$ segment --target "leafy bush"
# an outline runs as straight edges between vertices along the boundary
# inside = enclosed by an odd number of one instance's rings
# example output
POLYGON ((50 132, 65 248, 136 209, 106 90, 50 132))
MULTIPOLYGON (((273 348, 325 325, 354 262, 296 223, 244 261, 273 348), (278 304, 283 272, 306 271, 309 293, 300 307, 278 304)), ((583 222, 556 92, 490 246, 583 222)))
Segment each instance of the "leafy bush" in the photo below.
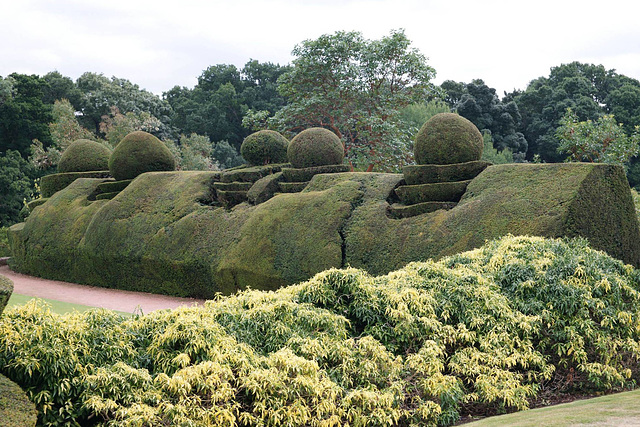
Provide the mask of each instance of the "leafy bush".
POLYGON ((289 143, 286 138, 276 131, 268 130, 261 130, 247 136, 244 140, 240 148, 240 152, 243 158, 251 165, 262 165, 272 163, 283 163, 287 162, 287 150, 289 143))
POLYGON ((62 173, 69 172, 103 171, 108 169, 108 161, 112 151, 106 146, 97 142, 85 139, 81 139, 75 141, 63 152, 58 164, 58 171, 62 173))
POLYGON ((417 134, 414 149, 415 160, 419 164, 445 164, 460 163, 480 160, 484 146, 482 135, 474 124, 460 115, 453 113, 440 113, 429 119, 422 127, 417 134))
POLYGON ((8 228, 6 227, 0 227, 0 257, 6 257, 10 256, 10 247, 8 241, 8 234, 7 236, 8 228))
POLYGON ((316 127, 304 130, 292 139, 289 145, 287 153, 290 162, 294 168, 304 168, 327 165, 331 165, 342 164, 344 157, 344 147, 340 139, 334 133, 327 129, 316 127))
POLYGON ((123 180, 132 179, 141 174, 146 172, 159 171, 171 171, 175 169, 175 161, 173 155, 165 145, 158 138, 144 131, 136 131, 130 133, 122 139, 113 152, 109 160, 109 169, 113 177, 117 180, 123 180))
POLYGON ((180 309, 127 318, 102 310, 58 316, 37 302, 8 310, 0 324, 0 363, 3 373, 21 385, 38 408, 41 424, 85 422, 89 419, 103 419, 107 425, 324 425, 448 425, 479 407, 497 411, 528 408, 530 400, 550 392, 603 391, 633 386, 640 377, 640 272, 588 246, 584 240, 556 240, 509 236, 468 252, 435 261, 413 263, 386 276, 373 277, 358 269, 327 270, 308 281, 272 292, 246 291, 230 297, 218 297, 202 307, 180 309))

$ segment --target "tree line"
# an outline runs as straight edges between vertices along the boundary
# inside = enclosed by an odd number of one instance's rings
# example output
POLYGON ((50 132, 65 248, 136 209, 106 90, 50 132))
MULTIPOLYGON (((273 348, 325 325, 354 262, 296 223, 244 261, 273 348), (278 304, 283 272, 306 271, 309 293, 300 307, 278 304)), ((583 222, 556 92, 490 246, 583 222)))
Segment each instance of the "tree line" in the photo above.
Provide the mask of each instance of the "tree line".
POLYGON ((599 65, 575 62, 551 68, 550 74, 531 81, 526 88, 501 95, 478 78, 467 83, 445 80, 440 86, 432 83, 436 71, 428 65, 426 57, 413 47, 403 31, 394 31, 379 40, 367 40, 359 32, 339 32, 302 42, 293 49, 293 64, 282 65, 251 60, 241 68, 227 64, 213 65, 204 70, 193 88, 176 86, 158 96, 125 79, 87 72, 74 81, 54 70, 42 76, 14 73, 0 79, 0 226, 17 222, 24 201, 38 192, 33 183, 38 177, 54 172, 61 152, 75 139, 87 138, 113 146, 129 131, 146 130, 164 141, 174 154, 181 169, 211 169, 231 167, 244 163, 238 152, 243 139, 255 130, 269 128, 291 137, 308 126, 331 128, 343 141, 348 162, 358 171, 396 171, 412 161, 413 136, 426 119, 439 112, 454 111, 473 122, 485 135, 485 157, 495 162, 558 162, 566 160, 615 162, 626 165, 631 186, 640 185, 640 163, 637 152, 640 117, 640 82, 599 65))

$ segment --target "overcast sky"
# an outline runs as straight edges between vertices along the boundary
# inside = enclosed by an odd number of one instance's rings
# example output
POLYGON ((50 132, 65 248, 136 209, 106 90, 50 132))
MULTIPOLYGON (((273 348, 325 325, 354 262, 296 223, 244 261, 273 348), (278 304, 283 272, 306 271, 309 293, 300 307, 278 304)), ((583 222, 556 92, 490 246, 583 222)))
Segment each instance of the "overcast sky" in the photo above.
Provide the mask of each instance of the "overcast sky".
POLYGON ((176 85, 193 87, 204 69, 214 64, 232 64, 241 67, 250 59, 284 65, 292 60, 291 49, 302 41, 338 31, 360 31, 367 39, 378 39, 394 29, 404 29, 407 36, 426 57, 437 72, 436 83, 448 80, 468 82, 479 77, 502 96, 503 91, 525 88, 532 79, 548 75, 551 67, 574 61, 598 64, 640 80, 640 3, 632 0, 586 1, 541 0, 533 1, 454 0, 450 1, 408 0, 235 0, 231 1, 209 0, 102 0, 0 0, 0 77, 13 72, 42 75, 54 70, 75 79, 87 70, 127 79, 143 88, 161 94, 176 85))

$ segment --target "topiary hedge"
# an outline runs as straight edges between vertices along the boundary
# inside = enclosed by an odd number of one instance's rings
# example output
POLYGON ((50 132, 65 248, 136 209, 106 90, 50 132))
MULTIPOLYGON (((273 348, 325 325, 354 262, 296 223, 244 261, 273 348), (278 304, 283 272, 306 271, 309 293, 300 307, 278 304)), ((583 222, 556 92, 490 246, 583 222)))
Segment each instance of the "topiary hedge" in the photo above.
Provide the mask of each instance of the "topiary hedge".
POLYGON ((42 199, 50 197, 55 193, 65 188, 77 179, 82 178, 102 178, 104 179, 112 177, 109 171, 92 171, 88 172, 76 172, 60 173, 43 176, 40 180, 40 190, 42 199))
POLYGON ((341 141, 334 133, 327 129, 317 127, 304 130, 295 136, 290 143, 287 152, 288 158, 291 164, 295 168, 303 168, 342 164, 344 157, 344 147, 341 141))
POLYGON ((465 192, 470 180, 468 181, 447 182, 413 185, 406 185, 398 187, 394 190, 401 202, 408 205, 432 201, 441 202, 458 202, 465 192))
POLYGON ((13 283, 10 279, 4 276, 0 275, 0 316, 6 306, 14 288, 13 283))
POLYGON ((117 181, 132 179, 145 172, 164 171, 171 171, 175 169, 175 159, 167 147, 156 137, 146 132, 140 131, 135 131, 125 136, 118 144, 111 155, 109 162, 109 169, 112 175, 117 181))
POLYGON ((25 393, 17 384, 0 374, 0 418, 2 427, 31 427, 36 425, 37 419, 37 414, 35 405, 30 401, 25 393))
POLYGON ((405 180, 408 185, 412 185, 432 183, 463 181, 469 180, 474 178, 487 167, 492 164, 484 161, 472 161, 470 162, 441 165, 437 164, 409 165, 404 167, 403 172, 405 180))
POLYGON ((289 143, 286 138, 276 131, 268 130, 261 130, 247 136, 243 141, 240 148, 240 154, 250 165, 263 165, 273 163, 287 163, 287 150, 289 143))
POLYGON ((350 165, 334 164, 331 165, 327 165, 302 168, 283 168, 282 170, 284 179, 288 182, 305 182, 310 181, 313 176, 324 173, 335 173, 350 172, 350 165))
POLYGON ((640 231, 623 169, 605 164, 569 164, 514 164, 489 167, 468 184, 466 193, 455 208, 396 219, 389 215, 390 196, 404 178, 398 174, 350 173, 316 175, 301 193, 279 194, 256 206, 244 202, 228 210, 202 203, 211 196, 211 188, 219 176, 213 172, 160 172, 141 175, 113 200, 88 201, 87 197, 95 191, 100 180, 78 180, 34 211, 24 224, 10 228, 13 268, 25 273, 67 281, 182 296, 211 297, 217 292, 230 293, 245 287, 272 289, 306 279, 324 269, 349 265, 378 274, 386 273, 413 261, 436 258, 481 246, 484 242, 510 233, 553 237, 564 236, 584 236, 595 247, 636 266, 640 264, 640 231))
POLYGON ((481 158, 484 146, 482 135, 474 124, 465 118, 455 113, 441 113, 433 116, 422 126, 415 138, 414 155, 416 161, 419 165, 426 164, 450 164, 477 161, 481 158))
POLYGON ((129 185, 133 180, 123 180, 121 181, 106 181, 98 184, 98 190, 103 193, 117 192, 121 191, 129 185))
POLYGON ((57 168, 60 173, 73 172, 100 171, 109 169, 108 163, 111 155, 111 150, 104 145, 97 142, 85 139, 81 139, 75 141, 63 152, 59 162, 57 168))

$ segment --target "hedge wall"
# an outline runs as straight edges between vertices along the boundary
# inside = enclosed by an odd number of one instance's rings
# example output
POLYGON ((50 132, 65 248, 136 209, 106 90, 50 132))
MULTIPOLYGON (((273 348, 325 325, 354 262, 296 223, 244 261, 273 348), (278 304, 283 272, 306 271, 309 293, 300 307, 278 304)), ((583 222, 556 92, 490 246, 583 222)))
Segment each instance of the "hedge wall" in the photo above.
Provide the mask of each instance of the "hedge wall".
POLYGON ((159 172, 140 175, 113 200, 88 201, 87 196, 94 192, 100 180, 81 179, 53 196, 23 223, 10 228, 13 268, 25 273, 74 282, 183 296, 210 297, 217 292, 230 293, 247 286, 259 289, 271 289, 306 279, 328 268, 350 265, 377 274, 389 272, 411 261, 436 258, 481 246, 485 241, 508 234, 553 237, 582 235, 587 238, 592 246, 635 266, 640 266, 640 234, 629 189, 622 168, 596 164, 514 164, 488 167, 469 184, 466 192, 456 207, 407 218, 394 218, 389 214, 390 196, 404 178, 398 174, 352 173, 316 175, 301 193, 279 194, 255 206, 245 202, 229 210, 206 203, 212 196, 213 182, 219 178, 215 172, 159 172))

